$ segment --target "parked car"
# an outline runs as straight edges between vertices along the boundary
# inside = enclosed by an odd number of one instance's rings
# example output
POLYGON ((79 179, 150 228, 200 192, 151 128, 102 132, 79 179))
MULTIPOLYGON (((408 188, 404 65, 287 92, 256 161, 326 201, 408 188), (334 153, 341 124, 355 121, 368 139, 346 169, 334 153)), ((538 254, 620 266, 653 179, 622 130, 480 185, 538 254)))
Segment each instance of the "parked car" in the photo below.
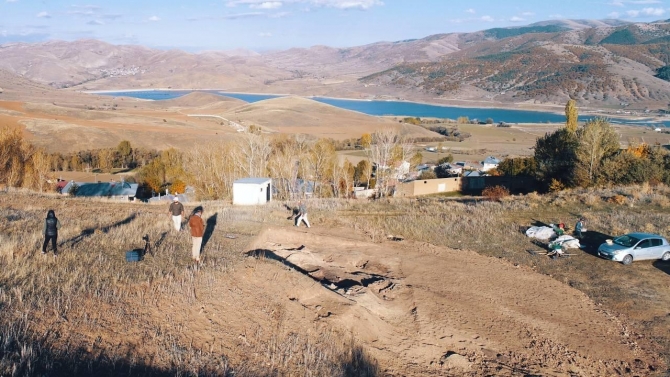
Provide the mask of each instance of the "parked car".
POLYGON ((616 238, 600 245, 598 249, 598 256, 611 260, 617 261, 627 265, 631 264, 635 260, 639 260, 660 259, 664 261, 670 261, 670 245, 666 238, 656 234, 644 233, 631 233, 616 238))

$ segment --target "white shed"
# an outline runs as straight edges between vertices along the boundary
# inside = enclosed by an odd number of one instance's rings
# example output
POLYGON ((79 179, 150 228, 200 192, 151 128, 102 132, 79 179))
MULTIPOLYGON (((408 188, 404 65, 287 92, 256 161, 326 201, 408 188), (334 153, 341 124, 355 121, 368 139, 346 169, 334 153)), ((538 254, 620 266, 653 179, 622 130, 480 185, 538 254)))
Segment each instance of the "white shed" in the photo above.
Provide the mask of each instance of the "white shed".
POLYGON ((239 179, 233 182, 233 205, 256 205, 265 204, 271 201, 272 191, 272 182, 270 178, 242 178, 244 179, 239 179))

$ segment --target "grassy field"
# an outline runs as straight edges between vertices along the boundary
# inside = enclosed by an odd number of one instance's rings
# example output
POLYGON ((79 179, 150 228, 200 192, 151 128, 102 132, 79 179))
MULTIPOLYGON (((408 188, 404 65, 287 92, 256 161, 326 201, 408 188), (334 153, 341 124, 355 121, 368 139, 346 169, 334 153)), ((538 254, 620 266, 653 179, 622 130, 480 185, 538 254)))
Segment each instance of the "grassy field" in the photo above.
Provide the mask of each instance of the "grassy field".
MULTIPOLYGON (((382 368, 359 347, 352 335, 313 321, 300 312, 293 312, 276 299, 272 281, 289 281, 289 271, 270 269, 268 263, 244 257, 247 245, 268 224, 287 224, 284 203, 275 203, 263 208, 242 208, 223 203, 203 203, 208 227, 203 266, 193 266, 190 261, 188 234, 170 232, 166 206, 76 199, 22 192, 0 193, 0 332, 0 375, 205 375, 276 376, 283 375, 348 376, 383 375, 382 368), (42 222, 48 208, 53 208, 63 223, 59 258, 40 255, 42 222), (142 236, 148 235, 155 253, 136 265, 124 261, 124 251, 143 246, 142 236)), ((630 328, 613 321, 613 330, 629 335, 632 348, 638 343, 656 349, 660 366, 670 361, 670 264, 659 262, 637 262, 628 267, 594 257, 595 248, 606 238, 629 231, 647 231, 670 235, 670 188, 642 186, 591 191, 568 191, 548 196, 530 195, 491 202, 475 198, 444 198, 386 199, 375 201, 316 200, 309 203, 311 220, 315 228, 341 229, 379 243, 390 235, 460 250, 470 250, 525 266, 585 292, 604 310, 630 324, 630 328), (542 249, 520 232, 528 225, 564 222, 572 227, 578 215, 586 217, 586 248, 570 257, 554 260, 527 252, 542 249), (616 195, 623 197, 619 205, 608 199, 616 195)), ((649 372, 662 375, 667 366, 649 372)))

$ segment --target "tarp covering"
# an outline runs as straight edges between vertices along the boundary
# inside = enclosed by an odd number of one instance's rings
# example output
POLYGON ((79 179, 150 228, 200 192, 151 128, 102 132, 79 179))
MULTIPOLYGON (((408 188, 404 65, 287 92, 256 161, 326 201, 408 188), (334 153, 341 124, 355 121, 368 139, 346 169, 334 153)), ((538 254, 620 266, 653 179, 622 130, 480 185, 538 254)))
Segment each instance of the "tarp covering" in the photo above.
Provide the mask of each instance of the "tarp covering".
POLYGON ((557 236, 552 227, 543 226, 539 227, 538 226, 534 226, 529 228, 526 232, 526 236, 531 238, 535 238, 541 240, 549 240, 557 236))
POLYGON ((552 240, 552 244, 558 244, 567 249, 576 249, 581 247, 579 240, 569 235, 564 235, 557 238, 553 241, 552 240))

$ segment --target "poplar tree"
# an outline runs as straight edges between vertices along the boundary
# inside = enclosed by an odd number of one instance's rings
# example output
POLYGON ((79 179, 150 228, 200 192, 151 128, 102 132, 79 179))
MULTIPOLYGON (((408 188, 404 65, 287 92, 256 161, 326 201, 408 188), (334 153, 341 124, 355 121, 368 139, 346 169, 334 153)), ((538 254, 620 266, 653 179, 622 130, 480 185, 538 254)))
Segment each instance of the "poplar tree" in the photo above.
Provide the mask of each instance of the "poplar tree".
POLYGON ((570 99, 567 103, 565 108, 566 120, 566 127, 571 133, 575 133, 577 131, 578 123, 578 111, 576 105, 576 100, 570 99))

